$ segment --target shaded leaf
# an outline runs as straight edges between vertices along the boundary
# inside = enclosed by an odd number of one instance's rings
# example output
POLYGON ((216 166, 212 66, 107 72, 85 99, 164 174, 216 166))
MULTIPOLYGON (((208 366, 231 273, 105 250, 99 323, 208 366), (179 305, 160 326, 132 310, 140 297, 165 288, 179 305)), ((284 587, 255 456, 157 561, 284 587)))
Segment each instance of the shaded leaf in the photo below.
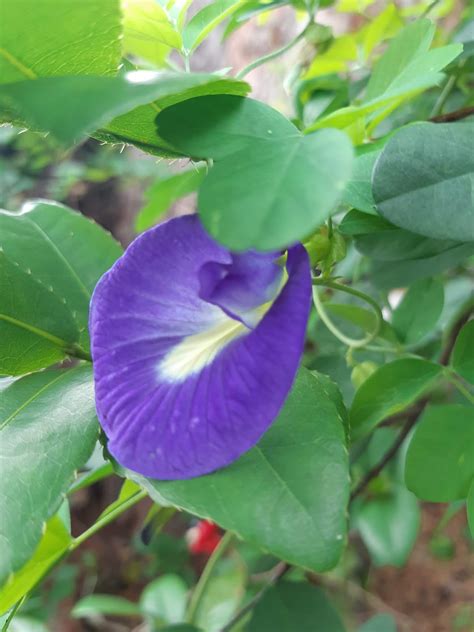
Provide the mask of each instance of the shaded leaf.
POLYGON ((426 410, 417 426, 409 446, 406 459, 405 478, 407 486, 421 499, 433 502, 446 502, 466 498, 474 476, 474 408, 455 404, 432 406, 426 410))
POLYGON ((463 242, 474 240, 474 203, 473 199, 474 177, 474 153, 471 148, 474 137, 474 124, 467 122, 452 124, 417 123, 397 131, 386 144, 375 166, 373 174, 373 192, 378 212, 395 225, 418 234, 438 239, 451 239, 463 242))
POLYGON ((40 539, 44 524, 59 508, 76 470, 87 461, 95 445, 98 431, 93 394, 92 372, 90 367, 79 367, 73 369, 40 372, 17 380, 2 391, 0 402, 0 457, 3 463, 0 491, 5 507, 0 525, 0 584, 4 583, 10 574, 21 568, 34 552, 40 539))
POLYGON ((474 320, 471 320, 463 326, 456 340, 453 352, 452 363, 454 370, 465 379, 472 384, 474 384, 474 320))
POLYGON ((140 616, 140 609, 136 604, 120 596, 104 594, 91 594, 79 600, 74 606, 71 612, 71 616, 75 618, 82 618, 93 617, 98 615, 113 616, 140 616))
POLYGON ((444 290, 442 282, 429 278, 416 282, 410 286, 402 300, 393 313, 392 324, 401 341, 408 345, 416 343, 432 332, 441 315, 444 303, 444 290))
POLYGON ((348 467, 343 424, 336 405, 325 392, 326 382, 321 382, 316 375, 302 369, 284 407, 277 420, 257 445, 230 466, 207 476, 184 481, 152 481, 128 471, 127 475, 141 483, 157 503, 175 505, 201 517, 209 518, 224 528, 290 562, 316 570, 328 569, 336 564, 342 550, 346 529, 345 510, 349 489, 348 467))
POLYGON ((441 366, 422 359, 410 358, 397 360, 382 366, 373 373, 362 385, 356 393, 350 412, 350 421, 353 440, 359 438, 372 430, 382 420, 402 410, 408 406, 424 393, 433 383, 443 370, 441 366))

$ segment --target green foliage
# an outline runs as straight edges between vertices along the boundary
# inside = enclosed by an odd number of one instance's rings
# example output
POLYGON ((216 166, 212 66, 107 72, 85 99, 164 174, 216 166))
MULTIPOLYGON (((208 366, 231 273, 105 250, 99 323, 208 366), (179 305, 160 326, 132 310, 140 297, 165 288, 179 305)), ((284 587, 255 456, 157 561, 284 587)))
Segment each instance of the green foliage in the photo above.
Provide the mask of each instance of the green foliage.
POLYGON ((88 349, 88 322, 89 302, 95 285, 100 277, 122 253, 119 245, 103 230, 82 216, 58 204, 38 201, 24 207, 20 215, 0 211, 0 285, 4 288, 0 295, 0 374, 19 375, 48 366, 70 354, 76 355, 75 344, 88 349))
POLYGON ((1 459, 8 459, 9 466, 2 475, 0 492, 3 498, 8 499, 10 509, 4 516, 1 527, 1 549, 0 584, 4 584, 13 573, 22 567, 33 553, 40 539, 44 523, 57 511, 77 469, 87 461, 97 440, 98 427, 95 412, 91 371, 89 367, 81 367, 76 369, 40 372, 15 381, 1 392, 0 409, 0 440, 1 459))
POLYGON ((350 421, 353 439, 357 439, 373 430, 384 419, 406 408, 426 391, 440 375, 442 369, 439 365, 422 359, 408 358, 394 361, 383 366, 369 376, 357 392, 350 410, 350 421))
POLYGON ((392 136, 385 146, 375 166, 373 177, 373 190, 377 209, 384 217, 397 226, 422 235, 438 239, 449 239, 461 241, 474 241, 474 214, 472 208, 472 189, 474 185, 474 159, 471 142, 474 132, 474 123, 461 122, 456 124, 444 124, 420 123, 401 129, 392 136))
POLYGON ((280 632, 292 632, 296 629, 302 632, 312 632, 316 621, 321 630, 327 630, 333 632, 345 632, 345 628, 338 614, 322 590, 309 584, 303 584, 285 581, 270 589, 255 609, 251 620, 246 628, 246 632, 272 632, 276 630, 280 632))
POLYGON ((436 502, 445 502, 465 498, 468 494, 474 475, 474 462, 472 458, 474 451, 474 411, 472 407, 456 404, 429 407, 416 429, 408 450, 405 475, 407 486, 421 499, 436 502))
POLYGON ((433 279, 426 279, 416 282, 410 286, 401 303, 394 311, 392 320, 393 326, 400 340, 408 345, 419 342, 434 329, 443 309, 444 299, 444 290, 441 282, 433 279))
POLYGON ((209 518, 243 538, 290 562, 319 571, 326 570, 336 564, 341 553, 346 535, 345 512, 349 485, 343 423, 331 393, 327 394, 325 381, 303 369, 298 378, 291 394, 277 420, 257 445, 229 467, 206 476, 185 481, 163 482, 143 479, 129 471, 129 476, 141 484, 159 504, 172 504, 198 516, 209 518), (316 489, 313 483, 314 479, 320 482, 316 489))
POLYGON ((452 365, 456 372, 466 380, 474 385, 474 321, 469 321, 462 329, 458 336, 453 350, 452 365))

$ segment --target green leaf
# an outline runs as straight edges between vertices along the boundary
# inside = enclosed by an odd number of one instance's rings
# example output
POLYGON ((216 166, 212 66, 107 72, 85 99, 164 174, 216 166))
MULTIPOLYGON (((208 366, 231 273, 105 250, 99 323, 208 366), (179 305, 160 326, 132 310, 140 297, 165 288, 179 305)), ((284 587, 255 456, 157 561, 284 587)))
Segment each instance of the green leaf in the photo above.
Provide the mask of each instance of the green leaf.
POLYGON ((393 313, 392 324, 401 341, 409 346, 420 341, 433 330, 441 315, 444 303, 444 290, 442 282, 429 278, 416 282, 410 286, 403 299, 393 313))
POLYGON ((135 226, 136 230, 140 232, 149 228, 157 223, 176 200, 189 194, 197 190, 203 179, 206 173, 206 168, 194 168, 176 174, 164 179, 157 180, 144 194, 147 199, 147 203, 140 211, 136 219, 135 226))
POLYGON ((442 370, 441 366, 422 359, 410 358, 397 360, 382 366, 369 377, 357 391, 350 412, 350 421, 352 432, 352 439, 355 440, 368 433, 384 419, 406 408, 426 391, 440 374, 442 370))
POLYGON ((246 578, 245 565, 239 562, 231 567, 223 568, 211 578, 197 610, 196 619, 196 624, 201 628, 207 632, 219 632, 222 628, 230 619, 235 612, 245 594, 246 578))
POLYGON ((426 19, 421 19, 408 24, 396 37, 392 39, 387 49, 374 68, 366 89, 366 100, 370 100, 387 92, 393 84, 406 70, 414 61, 417 57, 425 55, 430 48, 435 32, 435 24, 426 19))
POLYGON ((370 122, 369 132, 395 109, 424 90, 441 82, 444 76, 440 71, 462 53, 462 44, 453 44, 439 48, 428 50, 434 35, 434 26, 427 20, 419 20, 406 26, 390 43, 385 53, 375 66, 367 87, 365 98, 362 103, 340 109, 319 120, 308 129, 312 130, 332 126, 342 129, 367 118, 370 122))
POLYGON ((373 194, 379 213, 395 225, 418 234, 439 239, 451 239, 463 242, 474 240, 474 206, 472 192, 474 185, 474 153, 471 148, 474 137, 474 124, 467 122, 452 124, 417 123, 406 127, 395 133, 386 144, 375 166, 373 176, 373 194))
POLYGON ((70 534, 59 516, 55 515, 46 523, 44 532, 38 546, 24 566, 9 576, 7 583, 3 585, 0 594, 0 613, 5 613, 37 585, 50 569, 61 557, 67 550, 72 541, 70 534))
POLYGON ((22 270, 19 264, 8 260, 4 253, 0 252, 0 375, 20 375, 46 367, 65 358, 79 340, 80 332, 77 324, 67 306, 47 287, 33 278, 28 268, 22 270))
POLYGON ((198 11, 185 26, 182 35, 184 48, 188 53, 195 49, 207 36, 212 30, 244 4, 245 0, 217 0, 210 3, 198 11))
POLYGON ((468 522, 471 534, 474 539, 474 477, 467 497, 467 512, 468 522))
POLYGON ((72 369, 40 372, 15 381, 2 391, 0 402, 0 458, 3 462, 0 492, 5 508, 0 529, 0 586, 8 579, 9 575, 22 567, 32 555, 40 539, 45 522, 57 512, 77 469, 85 463, 91 454, 97 439, 98 427, 95 415, 92 374, 90 367, 79 367, 72 369))
POLYGON ((94 136, 107 142, 121 142, 134 144, 142 150, 153 154, 174 156, 183 155, 157 134, 156 118, 161 109, 166 108, 183 101, 197 97, 209 95, 228 95, 244 96, 250 89, 250 85, 243 81, 238 81, 230 77, 222 77, 210 74, 182 73, 178 75, 181 85, 181 91, 174 92, 150 104, 141 106, 128 113, 116 118, 99 132, 94 136))
POLYGON ((417 426, 409 446, 406 459, 405 478, 407 486, 421 499, 433 502, 446 502, 466 498, 474 476, 474 408, 456 404, 432 406, 426 410, 417 426))
POLYGON ((179 152, 194 158, 219 160, 248 148, 249 144, 256 140, 266 141, 273 144, 275 140, 285 139, 289 137, 301 137, 296 127, 280 112, 257 100, 230 95, 215 95, 190 99, 164 109, 156 118, 159 133, 179 152))
POLYGON ((183 579, 177 575, 168 574, 162 576, 148 584, 143 591, 140 598, 140 611, 151 618, 153 622, 162 623, 178 623, 184 619, 187 598, 188 588, 183 579))
POLYGON ((363 146, 357 148, 351 177, 345 188, 342 199, 342 203, 369 214, 375 214, 375 203, 372 192, 372 173, 374 165, 385 143, 384 138, 383 140, 363 146))
POLYGON ((79 341, 84 348, 88 348, 88 322, 89 304, 94 287, 101 276, 121 254, 121 248, 110 235, 92 221, 60 204, 43 201, 26 203, 19 215, 0 210, 0 283, 4 288, 0 293, 0 331, 4 330, 8 336, 0 336, 0 373, 19 374, 48 366, 66 355, 68 347, 79 341))
MULTIPOLYGON (((333 315, 342 319, 356 326, 360 331, 356 334, 359 335, 361 330, 366 333, 374 331, 375 327, 377 323, 377 319, 373 310, 369 310, 353 304, 325 303, 325 309, 333 315)), ((382 325, 377 337, 393 342, 397 339, 391 327, 387 322, 383 321, 382 325)))
POLYGON ((354 511, 354 525, 359 531, 373 562, 377 566, 391 565, 398 567, 404 566, 416 541, 420 525, 420 510, 416 497, 401 485, 397 485, 390 493, 362 502, 354 511))
MULTIPOLYGON (((34 129, 50 132, 55 139, 64 144, 72 144, 78 141, 84 136, 110 123, 114 127, 113 119, 122 115, 131 116, 137 107, 146 104, 154 118, 159 110, 159 106, 153 109, 153 101, 179 100, 202 90, 212 90, 222 86, 224 90, 228 87, 243 90, 246 85, 229 79, 225 80, 206 74, 176 73, 168 72, 156 73, 149 71, 136 71, 115 77, 72 76, 43 78, 35 81, 21 81, 3 86, 0 97, 0 106, 3 111, 2 119, 7 120, 19 121, 34 129), (50 107, 52 99, 62 104, 60 109, 50 107), (84 108, 84 101, 88 102, 88 107, 84 108)), ((159 140, 153 128, 153 140, 159 140)))
POLYGON ((98 615, 113 616, 139 616, 141 613, 140 608, 134 603, 122 597, 113 595, 103 594, 91 594, 79 600, 74 606, 71 612, 71 616, 75 618, 82 618, 93 617, 98 615))
POLYGON ((465 261, 472 256, 472 244, 462 244, 430 257, 421 259, 408 259, 404 261, 388 262, 384 262, 374 261, 372 272, 372 278, 375 285, 383 289, 402 287, 406 284, 408 278, 413 282, 422 278, 432 277, 458 265, 465 261))
POLYGON ((397 627, 395 619, 389 614, 383 613, 376 615, 367 621, 361 626, 358 628, 357 632, 397 632, 397 627))
MULTIPOLYGON (((119 0, 102 0, 98 3, 84 2, 65 2, 61 0, 5 0, 2 4, 2 27, 0 33, 0 83, 5 83, 48 76, 90 74, 100 75, 115 74, 118 70, 121 54, 120 32, 121 33, 119 0)), ((52 108, 58 114, 61 108, 52 108)))
POLYGON ((224 528, 235 532, 244 539, 292 563, 320 571, 333 567, 337 562, 343 548, 346 530, 345 510, 349 491, 347 452, 345 446, 343 423, 333 400, 326 393, 327 383, 303 369, 298 376, 292 391, 279 417, 257 445, 230 466, 207 476, 184 481, 165 482, 145 479, 131 472, 126 475, 141 483, 157 503, 178 506, 193 514, 213 520, 224 528))
POLYGON ((266 592, 262 600, 257 603, 250 621, 245 628, 246 632, 294 632, 315 632, 315 624, 320 631, 345 632, 345 628, 337 612, 322 590, 308 583, 282 581, 266 592))
POLYGON ((181 36, 172 23, 165 9, 155 0, 124 0, 122 4, 123 22, 123 45, 125 53, 133 54, 158 66, 162 66, 168 54, 172 48, 180 49, 182 45, 181 36))
POLYGON ((457 373, 473 385, 474 383, 474 321, 472 320, 465 324, 458 336, 454 347, 452 359, 452 366, 457 373))
POLYGON ((339 200, 346 181, 351 173, 352 149, 348 138, 336 130, 328 130, 302 137, 295 136, 273 142, 255 141, 246 148, 215 164, 199 189, 198 205, 201 218, 206 228, 215 239, 235 251, 254 249, 268 251, 285 247, 303 239, 310 234, 328 218, 339 200))

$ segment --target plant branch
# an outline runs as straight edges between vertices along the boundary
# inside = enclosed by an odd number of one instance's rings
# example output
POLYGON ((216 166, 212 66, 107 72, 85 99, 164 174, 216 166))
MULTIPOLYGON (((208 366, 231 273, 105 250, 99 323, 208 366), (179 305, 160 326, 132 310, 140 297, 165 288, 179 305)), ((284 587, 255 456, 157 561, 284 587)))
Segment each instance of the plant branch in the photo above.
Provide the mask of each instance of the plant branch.
POLYGON ((238 72, 235 77, 241 79, 254 69, 284 54, 305 37, 309 29, 313 23, 312 15, 310 19, 302 31, 285 45, 278 49, 270 53, 255 60, 238 72))
POLYGON ((275 568, 269 581, 250 601, 237 612, 234 616, 219 632, 230 632, 260 601, 269 589, 274 585, 290 570, 291 566, 284 562, 280 562, 275 568))
POLYGON ((474 114, 474 107, 472 106, 470 107, 466 107, 452 112, 431 117, 429 121, 437 123, 451 122, 461 120, 474 114))
POLYGON ((217 563, 227 548, 234 536, 232 532, 228 531, 222 538, 210 557, 193 591, 189 604, 186 618, 188 623, 194 623, 202 600, 205 594, 211 577, 217 563))

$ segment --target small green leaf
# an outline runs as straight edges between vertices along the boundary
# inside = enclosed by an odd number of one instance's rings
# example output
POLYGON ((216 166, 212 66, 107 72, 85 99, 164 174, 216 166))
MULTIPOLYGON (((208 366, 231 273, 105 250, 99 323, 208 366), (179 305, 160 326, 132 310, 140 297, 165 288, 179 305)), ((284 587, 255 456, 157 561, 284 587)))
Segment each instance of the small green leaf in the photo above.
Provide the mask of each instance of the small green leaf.
POLYGON ((182 45, 181 36, 171 22, 165 9, 155 0, 123 0, 121 5, 123 17, 123 46, 126 53, 135 55, 158 66, 162 66, 171 48, 180 49, 182 45))
POLYGON ((211 579, 200 603, 196 615, 196 624, 201 628, 207 632, 219 632, 230 619, 235 612, 239 605, 245 595, 245 591, 247 578, 245 570, 245 565, 241 563, 237 563, 230 567, 222 566, 219 572, 214 575, 211 579))
POLYGON ((50 569, 61 557, 67 550, 72 541, 70 534, 59 516, 55 515, 46 523, 44 532, 38 546, 24 566, 17 571, 9 575, 8 580, 2 587, 0 594, 0 613, 5 613, 37 585, 50 569))
POLYGON ((217 0, 210 3, 198 11, 185 26, 183 32, 183 43, 185 50, 189 53, 201 43, 214 28, 238 9, 246 0, 217 0))
POLYGON ((71 616, 75 618, 82 618, 93 617, 98 615, 113 616, 140 616, 141 612, 138 605, 122 597, 113 595, 103 594, 92 594, 80 599, 74 606, 71 612, 71 616))
POLYGON ((440 374, 443 369, 440 365, 421 359, 410 358, 397 360, 382 366, 365 381, 356 393, 350 412, 350 421, 352 432, 352 439, 357 439, 371 431, 379 423, 384 419, 406 408, 426 391, 440 374))
POLYGON ((454 370, 465 379, 472 384, 474 384, 474 319, 464 325, 456 340, 453 352, 452 363, 454 370))
POLYGON ((354 525, 359 531, 373 562, 377 566, 391 565, 398 567, 404 566, 416 541, 420 525, 420 510, 416 497, 401 485, 397 485, 391 492, 385 495, 362 501, 360 505, 354 512, 354 525))
POLYGON ((98 428, 95 412, 92 373, 90 367, 83 366, 72 369, 39 372, 15 381, 1 392, 0 407, 0 458, 3 464, 0 482, 0 494, 3 499, 4 512, 0 530, 0 585, 6 582, 10 574, 20 569, 36 550, 45 523, 59 508, 77 469, 85 463, 91 454, 97 439, 98 428))
POLYGON ((395 619, 389 614, 383 613, 376 615, 367 621, 361 626, 358 628, 357 632, 397 632, 397 627, 395 619))
POLYGON ((301 370, 291 393, 279 417, 257 445, 230 466, 209 475, 184 481, 165 482, 146 479, 131 472, 126 474, 140 483, 160 505, 172 504, 199 516, 209 518, 224 528, 235 532, 244 539, 292 563, 320 571, 333 567, 337 562, 343 548, 346 531, 345 512, 349 489, 348 467, 343 422, 338 411, 339 402, 334 402, 327 387, 327 380, 320 380, 317 375, 301 370))
POLYGON ((416 282, 411 285, 393 314, 392 324, 401 341, 409 346, 420 341, 433 330, 441 315, 444 303, 444 291, 443 284, 439 281, 430 278, 416 282))
POLYGON ((197 190, 203 179, 206 173, 206 168, 195 168, 178 173, 167 178, 156 181, 144 194, 147 199, 147 203, 140 211, 136 219, 135 228, 140 232, 145 230, 157 223, 175 201, 197 190))
POLYGON ((405 478, 408 487, 421 499, 433 502, 446 502, 466 498, 474 476, 474 408, 455 404, 432 406, 426 410, 417 426, 409 446, 406 459, 405 478))
POLYGON ((140 611, 152 619, 152 621, 162 623, 178 623, 184 619, 187 598, 188 588, 183 579, 177 575, 168 574, 162 576, 148 584, 142 593, 140 599, 140 611))
POLYGON ((474 241, 474 206, 472 192, 474 185, 474 153, 471 148, 474 137, 474 124, 467 122, 452 124, 417 123, 403 128, 395 133, 386 144, 374 168, 373 177, 373 194, 379 213, 395 225, 418 234, 438 239, 450 239, 462 242, 474 241))
POLYGON ((353 165, 353 169, 351 177, 345 188, 341 203, 348 205, 365 213, 375 214, 375 203, 372 192, 372 173, 374 165, 386 141, 383 140, 356 148, 356 156, 353 165))
MULTIPOLYGON (((116 74, 121 56, 120 34, 121 30, 121 20, 119 0, 102 0, 98 3, 82 2, 64 2, 60 0, 20 0, 8 0, 2 3, 2 27, 0 33, 0 83, 5 83, 48 76, 89 74, 98 75, 116 74)), ((59 108, 53 108, 59 114, 59 108)))
POLYGON ((257 603, 250 621, 245 628, 246 632, 306 632, 311 632, 316 629, 333 632, 345 632, 345 627, 334 607, 321 589, 307 583, 282 581, 266 592, 262 600, 257 603))

